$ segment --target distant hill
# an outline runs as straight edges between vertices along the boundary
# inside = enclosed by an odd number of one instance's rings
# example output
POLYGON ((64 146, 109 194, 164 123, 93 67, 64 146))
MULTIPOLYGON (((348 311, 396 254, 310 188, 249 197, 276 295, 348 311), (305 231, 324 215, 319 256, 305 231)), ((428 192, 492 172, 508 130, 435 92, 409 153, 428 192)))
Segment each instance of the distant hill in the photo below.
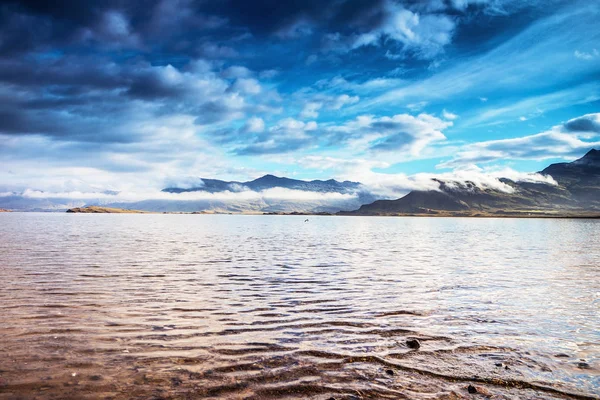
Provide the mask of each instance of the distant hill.
POLYGON ((174 193, 193 192, 202 191, 212 193, 231 191, 235 192, 245 190, 260 191, 275 188, 284 188, 288 189, 314 192, 343 193, 355 193, 362 187, 361 183, 357 182, 345 181, 341 182, 331 179, 326 181, 318 180, 306 181, 274 176, 275 175, 266 175, 251 181, 242 182, 234 181, 226 181, 201 178, 203 185, 190 188, 169 187, 162 190, 164 192, 174 193))
POLYGON ((333 213, 343 210, 352 210, 363 204, 372 202, 378 198, 367 190, 360 182, 329 180, 315 180, 307 181, 275 176, 268 174, 254 180, 243 182, 201 178, 201 184, 193 187, 165 187, 162 192, 179 194, 192 192, 217 194, 227 192, 241 192, 250 191, 258 193, 277 188, 306 192, 319 193, 335 193, 353 196, 344 199, 326 198, 321 199, 317 196, 312 199, 307 199, 302 196, 298 198, 278 198, 274 196, 259 196, 253 199, 225 199, 218 196, 209 199, 168 201, 160 200, 145 200, 131 204, 121 203, 112 203, 111 207, 134 207, 140 209, 164 212, 187 212, 203 210, 216 212, 249 213, 333 213))
POLYGON ((129 209, 115 208, 95 206, 91 206, 87 207, 80 207, 68 209, 66 212, 69 213, 115 213, 119 214, 128 213, 138 214, 142 213, 146 213, 146 211, 134 210, 129 209))
POLYGON ((472 215, 498 215, 563 214, 600 213, 600 150, 591 150, 582 158, 572 162, 552 164, 539 173, 551 176, 559 184, 517 182, 507 179, 499 180, 509 187, 509 192, 496 189, 483 189, 471 182, 448 182, 439 180, 439 191, 413 191, 400 199, 392 200, 379 200, 362 206, 356 211, 339 213, 346 215, 404 215, 409 214, 472 215))
POLYGON ((423 191, 416 190, 397 200, 382 200, 359 182, 328 180, 318 180, 306 181, 268 175, 245 182, 202 179, 196 187, 167 187, 161 191, 175 195, 134 201, 98 199, 82 199, 30 197, 15 193, 0 197, 0 208, 16 211, 61 211, 90 205, 103 207, 158 212, 198 212, 243 213, 339 213, 343 215, 539 215, 600 215, 600 150, 591 150, 583 157, 573 162, 552 164, 539 173, 553 177, 557 185, 535 182, 518 182, 507 179, 500 179, 507 190, 486 188, 469 181, 462 182, 438 180, 439 190, 423 191), (269 190, 277 188, 299 191, 295 194, 269 190))

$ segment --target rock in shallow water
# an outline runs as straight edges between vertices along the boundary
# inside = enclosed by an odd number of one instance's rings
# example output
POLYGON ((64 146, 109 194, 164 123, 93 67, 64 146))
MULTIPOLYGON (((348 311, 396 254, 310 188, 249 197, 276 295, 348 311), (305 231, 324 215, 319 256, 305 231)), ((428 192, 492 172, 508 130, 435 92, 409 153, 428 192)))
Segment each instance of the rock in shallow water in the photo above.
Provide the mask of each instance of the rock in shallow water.
POLYGON ((591 369, 591 365, 586 362, 580 361, 582 362, 578 362, 577 366, 581 369, 591 369))

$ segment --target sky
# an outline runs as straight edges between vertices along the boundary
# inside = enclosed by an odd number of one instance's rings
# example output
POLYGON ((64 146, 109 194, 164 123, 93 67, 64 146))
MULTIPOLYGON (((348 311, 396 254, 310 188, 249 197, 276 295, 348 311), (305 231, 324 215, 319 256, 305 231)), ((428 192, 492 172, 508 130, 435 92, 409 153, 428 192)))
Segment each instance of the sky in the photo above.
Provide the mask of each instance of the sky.
POLYGON ((410 189, 430 176, 511 176, 538 171, 554 161, 574 160, 600 143, 600 1, 443 0, 317 0, 161 0, 19 1, 3 0, 0 5, 0 190, 92 191, 107 190, 143 191, 196 182, 199 177, 246 181, 268 173, 300 179, 343 179, 410 189))

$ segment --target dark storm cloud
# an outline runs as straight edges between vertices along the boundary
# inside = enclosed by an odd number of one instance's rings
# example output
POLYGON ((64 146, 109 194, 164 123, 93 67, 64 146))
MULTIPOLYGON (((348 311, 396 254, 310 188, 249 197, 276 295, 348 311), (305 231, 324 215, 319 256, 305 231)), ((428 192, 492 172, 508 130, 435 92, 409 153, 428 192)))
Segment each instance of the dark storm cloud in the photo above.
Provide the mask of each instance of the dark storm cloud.
POLYGON ((123 68, 105 57, 89 56, 85 57, 75 56, 62 56, 58 57, 15 57, 7 59, 0 59, 0 82, 29 87, 56 86, 70 86, 88 89, 93 88, 112 89, 126 85, 128 80, 127 73, 123 73, 123 68))
MULTIPOLYGON (((407 50, 418 58, 428 59, 440 53, 449 42, 461 15, 477 12, 500 1, 462 0, 397 1, 387 0, 282 1, 278 0, 103 0, 91 1, 69 0, 5 0, 0 5, 0 135, 19 136, 43 135, 54 140, 108 145, 144 141, 156 120, 164 121, 168 117, 189 117, 194 129, 236 121, 253 116, 272 116, 281 111, 277 89, 269 91, 259 79, 261 71, 273 71, 286 62, 293 66, 296 56, 322 51, 339 51, 340 57, 362 46, 381 46, 380 58, 391 48, 397 51, 407 50), (249 61, 243 66, 232 67, 232 60, 249 61), (255 62, 262 68, 253 70, 251 62, 255 62), (262 51, 266 45, 275 51, 262 51)), ((328 145, 373 133, 386 134, 372 149, 395 148, 403 142, 400 127, 385 126, 391 122, 379 120, 367 128, 317 129, 304 122, 284 122, 259 132, 223 136, 215 141, 236 143, 238 154, 272 154, 307 148, 320 142, 328 145)))
POLYGON ((3 28, 2 40, 0 44, 0 53, 5 54, 20 53, 32 50, 46 49, 52 46, 75 43, 83 39, 87 30, 88 32, 109 33, 106 22, 102 23, 102 16, 107 11, 119 7, 121 2, 108 0, 104 1, 89 2, 74 0, 48 1, 31 1, 25 0, 19 1, 7 0, 0 7, 0 23, 3 28))
POLYGON ((600 134, 600 116, 597 114, 589 114, 567 121, 564 125, 565 129, 570 132, 592 132, 600 134))
POLYGON ((253 35, 275 35, 285 38, 291 38, 304 34, 308 34, 312 29, 322 25, 336 30, 342 28, 349 24, 375 27, 382 19, 381 10, 384 0, 369 1, 351 0, 344 1, 336 0, 327 2, 314 0, 288 2, 276 0, 265 0, 250 2, 242 0, 229 0, 225 1, 214 1, 207 3, 207 8, 214 13, 227 16, 231 23, 249 29, 253 35))
POLYGON ((389 29, 392 20, 405 18, 409 23, 405 25, 408 35, 417 35, 419 44, 431 46, 431 39, 452 34, 456 16, 475 13, 479 10, 502 8, 497 5, 515 1, 463 1, 437 0, 421 1, 365 0, 301 1, 260 0, 255 1, 237 0, 113 0, 94 1, 62 0, 53 1, 6 0, 0 6, 0 24, 3 28, 0 53, 4 55, 46 50, 58 46, 103 45, 112 48, 136 49, 144 52, 160 50, 169 54, 215 58, 237 57, 239 53, 231 43, 246 34, 255 37, 270 37, 284 40, 313 35, 315 45, 331 48, 352 47, 352 41, 365 40, 364 33, 373 41, 389 39, 408 46, 412 40, 389 29))

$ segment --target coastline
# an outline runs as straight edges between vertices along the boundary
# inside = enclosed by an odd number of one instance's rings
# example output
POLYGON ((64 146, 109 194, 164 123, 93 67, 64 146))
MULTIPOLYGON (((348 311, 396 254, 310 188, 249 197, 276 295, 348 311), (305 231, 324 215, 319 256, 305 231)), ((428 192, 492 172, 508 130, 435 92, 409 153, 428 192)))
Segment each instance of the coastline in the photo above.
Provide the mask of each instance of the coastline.
POLYGON ((523 211, 473 212, 453 212, 429 210, 429 212, 417 213, 408 213, 370 214, 340 211, 336 213, 316 212, 236 212, 203 211, 185 212, 171 212, 149 211, 92 206, 68 209, 66 213, 107 214, 173 214, 196 215, 253 215, 276 216, 345 216, 368 217, 425 217, 448 218, 533 218, 556 219, 600 219, 600 212, 579 212, 523 211))

